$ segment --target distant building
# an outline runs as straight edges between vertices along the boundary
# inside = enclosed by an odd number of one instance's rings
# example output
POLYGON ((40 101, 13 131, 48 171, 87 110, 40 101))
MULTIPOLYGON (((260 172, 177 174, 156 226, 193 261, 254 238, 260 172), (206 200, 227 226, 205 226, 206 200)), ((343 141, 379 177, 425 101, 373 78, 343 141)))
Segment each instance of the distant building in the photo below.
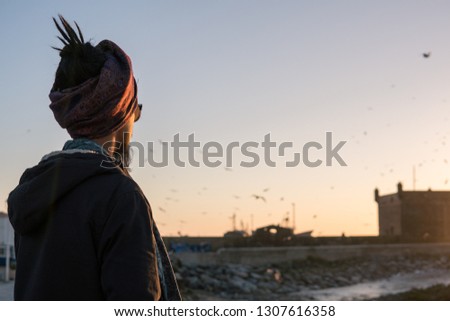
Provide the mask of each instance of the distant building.
POLYGON ((14 231, 11 225, 7 214, 0 211, 0 281, 7 280, 14 278, 14 273, 11 268, 15 264, 14 241, 14 231), (10 269, 6 269, 4 268, 9 265, 10 269))
POLYGON ((294 233, 292 228, 286 228, 279 225, 269 225, 256 229, 253 233, 252 238, 257 242, 267 244, 272 244, 274 245, 279 244, 288 240, 292 237, 294 233))
POLYGON ((9 218, 7 214, 3 212, 0 212, 0 247, 5 245, 6 244, 10 245, 14 245, 14 231, 10 223, 9 218))
POLYGON ((397 193, 380 196, 378 189, 375 189, 375 200, 378 204, 379 220, 379 236, 388 236, 397 237, 402 240, 407 241, 450 241, 450 191, 404 191, 400 182, 397 187, 397 193))

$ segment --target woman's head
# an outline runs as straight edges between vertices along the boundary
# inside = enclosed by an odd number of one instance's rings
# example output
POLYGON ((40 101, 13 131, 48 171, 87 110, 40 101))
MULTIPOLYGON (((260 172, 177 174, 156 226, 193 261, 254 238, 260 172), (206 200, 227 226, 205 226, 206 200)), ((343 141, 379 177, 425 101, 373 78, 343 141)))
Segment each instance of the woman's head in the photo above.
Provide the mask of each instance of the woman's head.
MULTIPOLYGON (((61 35, 57 37, 63 42, 63 48, 53 48, 60 52, 61 59, 55 75, 55 80, 49 96, 51 101, 50 108, 61 127, 67 129, 72 138, 104 139, 127 131, 131 134, 134 121, 139 117, 140 110, 137 99, 137 86, 133 74, 131 61, 127 54, 116 44, 108 40, 101 41, 98 45, 94 46, 89 42, 85 42, 79 26, 75 23, 77 31, 73 29, 67 21, 60 15, 60 23, 54 18, 55 24, 61 35)), ((116 140, 122 142, 120 138, 116 140)))

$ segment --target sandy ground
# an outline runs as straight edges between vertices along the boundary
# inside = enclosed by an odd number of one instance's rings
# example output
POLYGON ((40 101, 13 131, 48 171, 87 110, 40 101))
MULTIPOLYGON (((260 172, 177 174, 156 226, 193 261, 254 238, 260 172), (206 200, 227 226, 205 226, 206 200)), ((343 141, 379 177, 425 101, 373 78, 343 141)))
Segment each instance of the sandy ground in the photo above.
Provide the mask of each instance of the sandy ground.
POLYGON ((0 280, 0 301, 9 301, 13 300, 13 294, 14 282, 1 282, 0 280))

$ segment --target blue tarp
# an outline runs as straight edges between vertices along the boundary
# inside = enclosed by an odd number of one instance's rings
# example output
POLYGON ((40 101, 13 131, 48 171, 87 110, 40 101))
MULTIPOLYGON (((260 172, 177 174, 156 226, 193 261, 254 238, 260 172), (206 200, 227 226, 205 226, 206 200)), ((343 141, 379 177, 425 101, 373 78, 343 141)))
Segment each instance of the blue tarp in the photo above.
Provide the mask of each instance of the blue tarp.
POLYGON ((202 253, 207 252, 211 252, 212 249, 210 244, 206 243, 197 244, 179 243, 171 243, 170 246, 170 250, 174 252, 174 253, 191 252, 202 253))

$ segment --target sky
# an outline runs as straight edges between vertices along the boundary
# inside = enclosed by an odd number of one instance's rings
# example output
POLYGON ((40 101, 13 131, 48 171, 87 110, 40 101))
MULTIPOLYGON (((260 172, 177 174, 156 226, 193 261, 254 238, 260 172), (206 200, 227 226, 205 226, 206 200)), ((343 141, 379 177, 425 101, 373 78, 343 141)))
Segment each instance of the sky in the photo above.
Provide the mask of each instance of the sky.
MULTIPOLYGON (((191 134, 202 144, 214 141, 225 147, 232 142, 262 142, 267 133, 275 143, 291 142, 298 153, 307 142, 317 142, 325 146, 327 131, 333 134, 333 145, 346 141, 339 153, 348 166, 341 166, 335 161, 329 166, 308 167, 301 163, 295 167, 285 167, 286 157, 272 157, 278 162, 274 168, 262 162, 252 169, 239 166, 240 160, 250 160, 236 152, 231 169, 187 166, 178 168, 172 160, 167 167, 138 166, 136 152, 131 173, 150 201, 155 219, 163 235, 218 236, 232 229, 232 215, 236 215, 237 228, 253 229, 269 224, 292 224, 292 208, 295 203, 295 233, 312 230, 314 236, 355 235, 378 235, 377 205, 374 200, 374 189, 379 188, 381 195, 395 193, 397 183, 402 182, 405 190, 413 190, 413 166, 416 172, 416 190, 449 190, 450 114, 450 3, 446 1, 270 1, 264 0, 222 1, 43 1, 37 2, 13 1, 0 3, 0 30, 2 71, 0 75, 0 129, 2 157, 0 163, 0 210, 6 211, 6 199, 25 169, 36 165, 43 155, 61 148, 70 137, 56 122, 50 109, 48 96, 59 60, 58 53, 50 47, 60 45, 52 19, 61 13, 71 22, 77 21, 85 37, 95 44, 104 39, 114 40, 131 58, 139 89, 139 100, 144 105, 141 119, 135 124, 133 140, 140 143, 154 142, 155 160, 161 155, 161 141, 171 141, 177 133, 183 141, 191 134), (263 196, 265 200, 254 198, 253 194, 263 196)), ((310 152, 311 159, 325 159, 325 149, 310 152)), ((260 148, 254 149, 261 157, 265 152, 260 148)), ((201 160, 202 154, 196 150, 197 160, 201 160)))

